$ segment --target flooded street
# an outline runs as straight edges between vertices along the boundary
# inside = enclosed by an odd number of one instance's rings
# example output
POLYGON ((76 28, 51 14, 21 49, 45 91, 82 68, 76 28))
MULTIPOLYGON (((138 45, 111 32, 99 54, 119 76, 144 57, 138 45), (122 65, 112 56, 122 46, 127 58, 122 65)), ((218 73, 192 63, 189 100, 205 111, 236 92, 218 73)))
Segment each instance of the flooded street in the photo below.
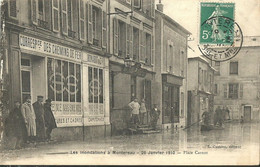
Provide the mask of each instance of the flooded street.
POLYGON ((90 141, 78 141, 46 144, 36 146, 36 148, 26 148, 21 150, 9 151, 2 151, 0 159, 3 164, 37 164, 37 162, 44 162, 44 164, 76 164, 102 164, 106 162, 108 164, 117 164, 121 163, 128 164, 186 164, 219 164, 220 162, 216 161, 214 157, 222 158, 221 164, 234 164, 259 163, 259 123, 246 123, 242 124, 238 123, 225 123, 225 130, 214 130, 206 132, 201 132, 198 126, 194 126, 185 130, 170 130, 155 134, 109 137, 105 139, 94 139, 90 141))

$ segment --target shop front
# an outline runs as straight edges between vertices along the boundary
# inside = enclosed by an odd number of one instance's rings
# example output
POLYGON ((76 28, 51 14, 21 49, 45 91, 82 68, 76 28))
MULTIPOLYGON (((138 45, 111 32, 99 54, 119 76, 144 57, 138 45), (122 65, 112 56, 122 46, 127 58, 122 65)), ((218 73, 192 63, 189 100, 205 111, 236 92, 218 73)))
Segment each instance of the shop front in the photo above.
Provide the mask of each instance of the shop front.
POLYGON ((36 101, 37 95, 42 95, 45 99, 49 98, 53 100, 52 104, 52 108, 58 128, 53 131, 53 138, 73 139, 76 138, 80 139, 88 138, 93 136, 92 127, 97 126, 102 126, 99 128, 95 127, 98 132, 107 129, 103 127, 109 125, 109 104, 106 98, 109 96, 108 89, 108 62, 107 58, 76 49, 26 35, 20 34, 19 37, 19 44, 21 51, 21 64, 20 68, 21 74, 21 99, 24 100, 26 96, 31 96, 32 102, 36 101))
POLYGON ((174 125, 175 124, 180 122, 180 87, 182 86, 183 82, 183 78, 178 76, 175 76, 171 74, 162 74, 162 91, 162 119, 163 127, 167 129, 170 128, 172 128, 174 125))

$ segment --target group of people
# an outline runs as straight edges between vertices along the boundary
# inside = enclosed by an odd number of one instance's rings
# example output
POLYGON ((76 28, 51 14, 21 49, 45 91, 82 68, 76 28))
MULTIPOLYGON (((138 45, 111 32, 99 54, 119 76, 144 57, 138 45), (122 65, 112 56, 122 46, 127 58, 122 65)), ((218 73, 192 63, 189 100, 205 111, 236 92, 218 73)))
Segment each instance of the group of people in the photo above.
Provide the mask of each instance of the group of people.
POLYGON ((221 110, 220 106, 218 106, 215 111, 214 118, 214 123, 215 127, 218 123, 219 126, 223 126, 222 125, 225 119, 226 120, 230 120, 230 109, 229 111, 228 107, 224 107, 224 105, 222 109, 221 110))
MULTIPOLYGON (((127 105, 132 109, 131 114, 131 123, 137 126, 138 125, 144 125, 145 123, 145 117, 147 113, 147 111, 145 103, 145 99, 142 99, 142 100, 139 105, 139 103, 137 98, 133 98, 135 99, 127 105)), ((157 122, 159 118, 160 112, 157 105, 155 104, 153 108, 150 113, 150 116, 151 120, 150 124, 155 130, 156 128, 157 122)))
POLYGON ((15 106, 13 110, 9 114, 5 121, 5 132, 8 144, 7 144, 10 148, 19 149, 25 142, 29 144, 30 143, 36 144, 38 142, 50 141, 51 137, 51 133, 53 129, 57 127, 54 116, 51 109, 51 105, 52 99, 47 99, 43 105, 43 96, 37 96, 37 101, 31 105, 31 97, 27 96, 23 105, 18 101, 15 102, 15 106))

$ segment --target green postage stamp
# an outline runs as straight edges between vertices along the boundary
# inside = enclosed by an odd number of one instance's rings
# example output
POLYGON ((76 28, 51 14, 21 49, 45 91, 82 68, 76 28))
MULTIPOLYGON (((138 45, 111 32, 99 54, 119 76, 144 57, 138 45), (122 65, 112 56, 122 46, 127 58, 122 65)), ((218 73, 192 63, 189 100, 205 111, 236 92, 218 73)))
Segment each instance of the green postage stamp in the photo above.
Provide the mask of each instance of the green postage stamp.
POLYGON ((201 2, 200 5, 200 32, 199 39, 200 37, 199 43, 202 44, 214 44, 229 45, 233 43, 234 36, 234 32, 230 26, 230 22, 234 22, 234 16, 235 4, 233 3, 219 3, 205 2, 201 2))

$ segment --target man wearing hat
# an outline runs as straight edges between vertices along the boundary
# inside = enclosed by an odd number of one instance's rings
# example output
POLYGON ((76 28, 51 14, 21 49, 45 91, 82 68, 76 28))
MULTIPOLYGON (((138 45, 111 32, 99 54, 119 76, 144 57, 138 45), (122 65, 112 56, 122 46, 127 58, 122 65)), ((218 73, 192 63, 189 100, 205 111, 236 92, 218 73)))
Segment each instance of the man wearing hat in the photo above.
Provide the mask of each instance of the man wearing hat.
POLYGON ((51 133, 54 128, 58 128, 57 127, 53 113, 51 109, 51 104, 52 100, 48 98, 45 102, 44 107, 45 112, 44 115, 45 120, 46 132, 46 136, 48 142, 51 138, 51 133))
POLYGON ((43 96, 37 96, 37 100, 34 104, 33 102, 33 107, 35 112, 36 118, 36 136, 38 141, 44 141, 46 137, 45 127, 44 114, 44 108, 42 102, 43 104, 43 96))

